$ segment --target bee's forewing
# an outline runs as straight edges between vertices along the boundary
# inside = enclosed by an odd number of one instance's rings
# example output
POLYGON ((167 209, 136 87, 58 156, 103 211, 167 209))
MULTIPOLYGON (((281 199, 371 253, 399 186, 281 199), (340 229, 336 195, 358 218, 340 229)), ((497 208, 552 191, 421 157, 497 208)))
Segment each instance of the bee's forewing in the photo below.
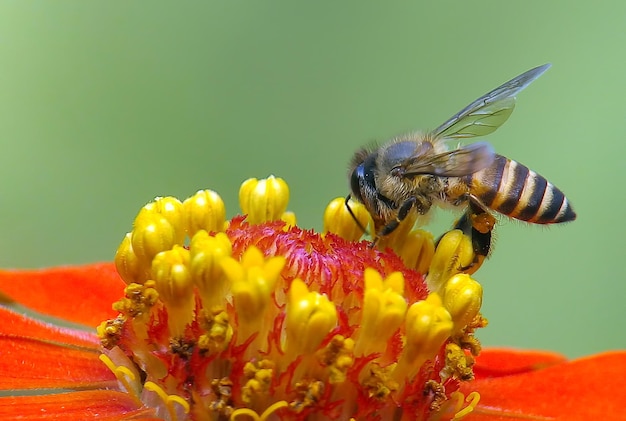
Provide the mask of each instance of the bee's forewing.
POLYGON ((510 116, 515 106, 515 96, 548 69, 551 65, 546 63, 545 65, 534 68, 512 79, 479 98, 464 108, 432 132, 434 138, 468 138, 487 135, 499 128, 510 116))

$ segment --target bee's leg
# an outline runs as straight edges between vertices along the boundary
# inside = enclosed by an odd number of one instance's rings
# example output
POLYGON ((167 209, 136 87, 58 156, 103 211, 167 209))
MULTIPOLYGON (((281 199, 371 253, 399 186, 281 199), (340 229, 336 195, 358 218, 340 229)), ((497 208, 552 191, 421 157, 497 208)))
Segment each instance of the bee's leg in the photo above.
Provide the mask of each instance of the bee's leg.
POLYGON ((492 233, 495 226, 495 218, 478 200, 470 196, 469 201, 469 206, 461 217, 456 223, 454 228, 460 230, 471 239, 474 255, 474 259, 472 263, 466 267, 461 268, 462 271, 471 274, 477 271, 491 251, 492 233))
POLYGON ((408 215, 411 210, 417 203, 417 199, 414 195, 402 203, 399 208, 394 219, 393 219, 384 226, 381 229, 377 234, 378 237, 383 237, 388 235, 392 233, 408 215))
POLYGON ((346 197, 345 202, 345 206, 347 209, 352 218, 358 227, 362 230, 364 234, 368 234, 367 230, 360 222, 357 218, 350 206, 349 204, 350 198, 351 200, 351 196, 350 194, 346 197))

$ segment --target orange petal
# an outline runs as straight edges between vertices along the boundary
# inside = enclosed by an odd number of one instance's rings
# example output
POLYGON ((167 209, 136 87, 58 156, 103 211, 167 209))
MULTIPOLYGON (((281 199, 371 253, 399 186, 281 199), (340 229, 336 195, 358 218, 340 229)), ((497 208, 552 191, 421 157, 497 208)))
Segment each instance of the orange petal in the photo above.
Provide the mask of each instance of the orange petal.
POLYGON ((26 338, 0 336, 0 348, 2 352, 2 358, 0 358, 0 390, 54 388, 74 389, 79 388, 104 387, 115 388, 116 384, 115 378, 111 372, 98 358, 99 352, 92 352, 81 349, 76 349, 26 338))
POLYGON ((99 342, 95 334, 67 328, 62 328, 31 319, 0 307, 0 348, 1 352, 0 365, 0 390, 48 388, 65 388, 69 389, 93 387, 116 387, 115 378, 108 368, 98 359, 99 351, 99 342))
POLYGON ((25 315, 19 314, 0 306, 0 336, 7 337, 12 337, 17 336, 25 338, 32 338, 42 341, 46 341, 90 349, 94 351, 100 349, 100 343, 99 339, 95 334, 95 330, 91 332, 68 328, 64 328, 37 320, 31 318, 25 315))
POLYGON ((125 285, 117 273, 112 263, 102 263, 80 266, 72 266, 38 270, 0 270, 0 292, 21 304, 39 312, 94 327, 104 320, 115 317, 116 313, 111 309, 111 304, 123 296, 123 289, 125 285))
POLYGON ((499 348, 487 348, 482 350, 476 361, 474 368, 474 372, 477 379, 488 377, 497 377, 506 375, 517 374, 528 371, 532 371, 544 368, 565 362, 567 358, 562 355, 554 352, 544 351, 519 350, 499 348))
POLYGON ((153 411, 139 406, 128 394, 120 392, 99 390, 101 391, 83 391, 36 396, 0 397, 0 419, 5 420, 18 418, 25 421, 64 420, 82 420, 114 421, 131 419, 136 420, 163 420, 155 417, 153 411))
POLYGON ((462 385, 461 391, 467 394, 474 390, 480 393, 480 402, 475 410, 464 421, 527 420, 541 419, 577 421, 600 419, 604 421, 625 420, 626 388, 622 385, 626 374, 626 351, 614 351, 554 365, 547 368, 518 374, 487 379, 481 379, 462 385))

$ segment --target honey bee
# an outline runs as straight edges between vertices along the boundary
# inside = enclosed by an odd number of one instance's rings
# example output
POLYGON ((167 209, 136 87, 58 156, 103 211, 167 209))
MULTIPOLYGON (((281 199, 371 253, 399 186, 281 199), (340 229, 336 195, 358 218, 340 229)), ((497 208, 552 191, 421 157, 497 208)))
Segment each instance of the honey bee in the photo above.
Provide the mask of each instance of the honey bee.
POLYGON ((494 219, 489 211, 494 211, 512 218, 536 224, 549 224, 573 221, 576 215, 564 193, 540 175, 520 163, 495 153, 491 145, 485 142, 477 142, 451 149, 447 145, 451 141, 488 135, 501 126, 511 114, 515 105, 515 96, 548 69, 551 65, 547 64, 530 70, 514 78, 475 100, 434 130, 427 133, 413 133, 393 138, 382 146, 372 149, 364 148, 356 152, 352 160, 350 172, 351 193, 346 199, 346 207, 351 197, 363 203, 373 218, 375 233, 374 241, 391 233, 412 211, 424 216, 433 206, 465 207, 465 212, 455 226, 472 237, 476 254, 485 257, 488 253, 494 219))

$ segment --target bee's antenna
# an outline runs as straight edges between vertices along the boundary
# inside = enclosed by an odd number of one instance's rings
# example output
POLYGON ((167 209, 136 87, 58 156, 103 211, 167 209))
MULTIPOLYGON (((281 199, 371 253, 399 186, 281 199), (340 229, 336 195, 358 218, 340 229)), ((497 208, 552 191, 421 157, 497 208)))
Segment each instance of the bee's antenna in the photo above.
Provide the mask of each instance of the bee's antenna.
POLYGON ((360 222, 355 215, 349 204, 349 199, 350 201, 352 195, 348 194, 345 200, 345 206, 353 219, 357 225, 363 232, 364 234, 369 235, 368 231, 367 230, 360 222))

